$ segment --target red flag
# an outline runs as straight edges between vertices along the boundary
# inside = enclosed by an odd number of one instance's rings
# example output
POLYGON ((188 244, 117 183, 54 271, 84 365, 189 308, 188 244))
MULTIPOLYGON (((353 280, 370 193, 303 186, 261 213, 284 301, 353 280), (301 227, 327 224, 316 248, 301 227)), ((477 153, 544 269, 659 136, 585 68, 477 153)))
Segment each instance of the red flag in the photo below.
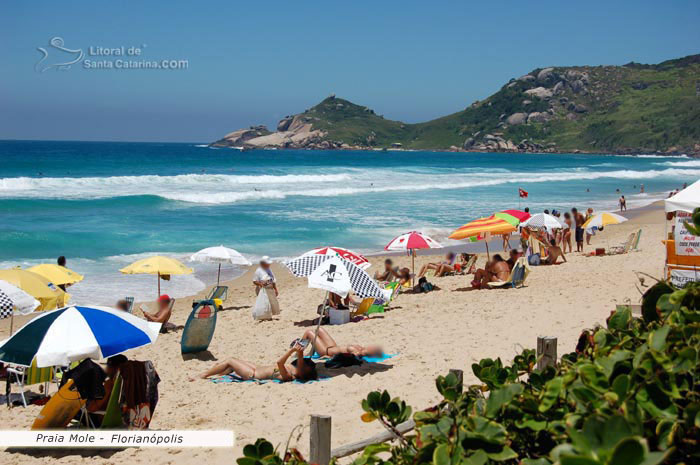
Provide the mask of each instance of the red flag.
POLYGON ((528 192, 521 188, 518 188, 519 193, 519 197, 522 198, 527 198, 528 196, 528 192))

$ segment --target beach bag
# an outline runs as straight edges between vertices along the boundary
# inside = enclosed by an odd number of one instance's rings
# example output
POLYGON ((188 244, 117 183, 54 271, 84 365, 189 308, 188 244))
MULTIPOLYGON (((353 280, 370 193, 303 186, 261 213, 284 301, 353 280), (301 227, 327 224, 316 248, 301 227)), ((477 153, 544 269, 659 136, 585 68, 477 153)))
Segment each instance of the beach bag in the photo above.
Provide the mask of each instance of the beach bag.
POLYGON ((272 319, 272 307, 267 292, 259 292, 253 310, 252 315, 255 320, 268 320, 272 319))
POLYGON ((423 277, 422 277, 414 288, 413 291, 416 293, 426 293, 430 292, 434 289, 434 285, 427 281, 427 278, 423 277))
POLYGON ((528 257, 528 261, 529 265, 534 266, 539 266, 541 263, 541 257, 539 253, 534 253, 536 254, 533 254, 528 257))

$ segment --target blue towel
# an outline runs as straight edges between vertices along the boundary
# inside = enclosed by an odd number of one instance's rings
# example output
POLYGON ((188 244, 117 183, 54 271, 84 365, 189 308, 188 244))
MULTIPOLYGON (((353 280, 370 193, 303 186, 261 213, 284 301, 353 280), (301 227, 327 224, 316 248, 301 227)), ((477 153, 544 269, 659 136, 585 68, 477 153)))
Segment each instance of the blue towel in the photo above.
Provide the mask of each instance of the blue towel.
MULTIPOLYGON (((262 380, 254 379, 250 379, 246 380, 234 374, 227 375, 223 375, 215 378, 211 378, 212 382, 217 384, 240 383, 249 383, 264 384, 273 383, 280 384, 283 382, 281 380, 273 379, 266 379, 262 380)), ((320 377, 316 380, 311 380, 304 382, 297 380, 292 381, 292 383, 297 384, 307 384, 322 381, 329 379, 329 377, 320 377)))
MULTIPOLYGON (((359 358, 368 363, 378 363, 390 359, 394 357, 399 354, 386 354, 384 353, 379 356, 363 356, 359 358)), ((319 359, 329 359, 325 356, 321 356, 316 352, 314 352, 311 358, 316 360, 319 359)))

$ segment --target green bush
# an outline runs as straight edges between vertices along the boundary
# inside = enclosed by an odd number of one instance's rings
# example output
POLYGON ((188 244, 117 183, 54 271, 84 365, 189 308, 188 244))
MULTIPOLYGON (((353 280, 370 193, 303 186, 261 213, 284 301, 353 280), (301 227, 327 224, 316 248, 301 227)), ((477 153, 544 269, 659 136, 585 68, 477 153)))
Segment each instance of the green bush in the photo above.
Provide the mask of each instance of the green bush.
MULTIPOLYGON (((700 286, 694 283, 679 291, 661 282, 645 294, 643 304, 645 310, 642 318, 633 318, 629 308, 618 309, 608 318, 606 327, 583 332, 575 352, 562 357, 558 366, 536 371, 536 354, 526 349, 507 366, 499 359, 484 359, 471 367, 480 384, 464 388, 454 374, 437 377, 436 386, 443 399, 437 406, 412 414, 417 426, 410 434, 400 434, 394 445, 384 444, 368 446, 353 465, 432 463, 436 465, 482 465, 488 463, 535 465, 638 465, 700 463, 700 374, 698 356, 700 349, 700 286)), ((362 403, 363 421, 378 421, 391 431, 411 416, 411 406, 385 392, 371 392, 362 403)), ((305 464, 297 450, 287 451, 281 459, 269 442, 261 439, 247 447, 238 465, 305 464)))

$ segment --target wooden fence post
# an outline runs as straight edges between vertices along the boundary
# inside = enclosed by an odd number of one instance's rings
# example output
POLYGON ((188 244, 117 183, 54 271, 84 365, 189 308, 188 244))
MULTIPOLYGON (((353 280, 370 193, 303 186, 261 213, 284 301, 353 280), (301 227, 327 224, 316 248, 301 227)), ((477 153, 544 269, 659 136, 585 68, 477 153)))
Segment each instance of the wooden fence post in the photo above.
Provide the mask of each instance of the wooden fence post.
POLYGON ((455 375, 459 381, 460 391, 461 393, 463 389, 463 370, 457 369, 450 369, 449 372, 455 375))
POLYGON ((331 416, 325 415, 311 415, 310 430, 310 463, 321 465, 328 465, 331 458, 331 416))
POLYGON ((555 366, 557 362, 557 337, 537 337, 537 349, 536 353, 537 357, 537 370, 542 370, 549 366, 555 366))

